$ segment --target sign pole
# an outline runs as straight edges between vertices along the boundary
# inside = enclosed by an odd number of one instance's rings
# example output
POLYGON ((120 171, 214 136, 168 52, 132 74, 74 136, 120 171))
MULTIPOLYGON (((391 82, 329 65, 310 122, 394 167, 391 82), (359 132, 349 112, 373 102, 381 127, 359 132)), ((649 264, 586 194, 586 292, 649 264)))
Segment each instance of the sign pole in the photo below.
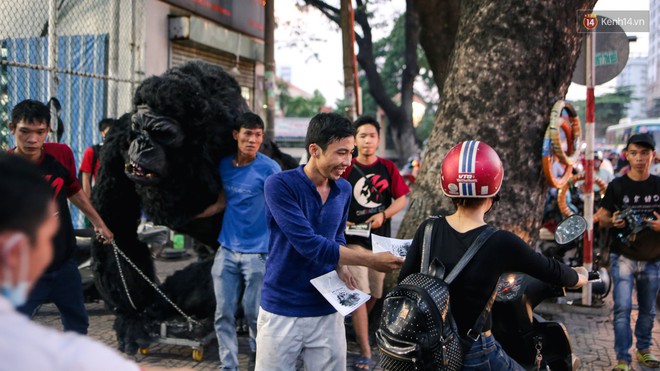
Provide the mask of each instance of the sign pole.
MULTIPOLYGON (((585 140, 586 146, 585 156, 584 207, 584 214, 587 224, 587 230, 584 235, 583 252, 583 265, 590 272, 593 266, 593 212, 594 198, 593 187, 594 165, 595 120, 595 100, 594 91, 596 70, 595 72, 596 36, 596 31, 589 31, 586 35, 586 84, 587 88, 586 107, 586 119, 585 128, 586 136, 585 140)), ((592 288, 590 282, 582 288, 582 304, 586 306, 591 306, 592 292, 592 288)))

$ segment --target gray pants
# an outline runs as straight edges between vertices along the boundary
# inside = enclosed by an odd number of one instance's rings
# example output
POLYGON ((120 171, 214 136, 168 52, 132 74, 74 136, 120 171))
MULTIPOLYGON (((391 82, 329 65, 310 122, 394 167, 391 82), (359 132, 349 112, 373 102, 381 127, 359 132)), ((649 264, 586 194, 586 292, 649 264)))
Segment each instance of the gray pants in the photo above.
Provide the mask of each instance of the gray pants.
POLYGON ((268 312, 260 307, 257 323, 257 343, 256 366, 255 371, 294 371, 298 357, 301 353, 305 370, 346 371, 346 354, 347 350, 343 317, 338 313, 317 317, 290 317, 282 316, 268 312))

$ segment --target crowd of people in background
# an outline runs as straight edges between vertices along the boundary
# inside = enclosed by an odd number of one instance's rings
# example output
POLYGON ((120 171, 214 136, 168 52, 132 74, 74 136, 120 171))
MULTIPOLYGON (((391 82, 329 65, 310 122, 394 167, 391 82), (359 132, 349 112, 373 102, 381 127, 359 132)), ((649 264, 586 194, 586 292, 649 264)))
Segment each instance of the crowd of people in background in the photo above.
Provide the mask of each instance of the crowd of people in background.
POLYGON ((615 348, 617 360, 614 370, 630 371, 632 358, 630 352, 633 342, 633 333, 636 339, 636 348, 635 357, 641 365, 651 368, 660 368, 660 360, 650 352, 652 341, 652 330, 654 325, 656 300, 660 286, 660 187, 660 178, 650 174, 650 169, 656 158, 656 144, 652 135, 645 133, 633 135, 628 139, 625 150, 627 164, 622 169, 623 173, 609 183, 597 213, 600 228, 610 228, 609 252, 610 272, 613 279, 613 291, 614 312, 613 316, 615 348), (634 241, 624 241, 618 236, 630 222, 622 215, 625 209, 630 209, 644 220, 650 231, 647 236, 641 231, 637 232, 634 241), (631 319, 633 287, 636 287, 637 294, 638 314, 634 329, 631 326, 631 319))
MULTIPOLYGON (((409 187, 393 162, 377 156, 381 127, 377 120, 367 115, 352 122, 337 114, 323 112, 310 119, 305 144, 310 160, 297 168, 282 172, 278 164, 258 151, 264 138, 264 123, 258 115, 249 112, 237 117, 233 134, 238 151, 220 161, 219 172, 224 184, 216 202, 197 216, 204 218, 224 211, 223 225, 211 274, 215 291, 215 327, 222 370, 238 370, 238 348, 235 313, 241 304, 249 329, 250 367, 259 370, 290 370, 300 358, 308 370, 346 370, 346 335, 344 319, 313 287, 309 280, 334 271, 349 289, 358 288, 372 297, 352 314, 352 323, 360 349, 354 368, 368 370, 372 368, 368 317, 376 301, 382 296, 384 273, 403 267, 400 280, 419 269, 420 232, 416 235, 406 261, 389 253, 373 253, 370 238, 345 233, 346 225, 366 224, 370 233, 390 237, 391 218, 405 208, 409 187)), ((13 107, 9 127, 17 145, 0 157, 0 198, 0 281, 3 285, 0 306, 0 359, 37 370, 50 359, 58 361, 56 369, 138 369, 135 364, 87 338, 88 316, 83 301, 80 274, 73 259, 75 242, 68 200, 84 213, 100 241, 110 243, 114 236, 88 200, 99 168, 102 142, 86 149, 77 178, 73 153, 66 144, 45 141, 51 129, 51 109, 44 103, 27 99, 13 107), (48 330, 29 321, 42 304, 52 301, 60 313, 66 334, 48 330), (8 352, 7 339, 39 345, 38 356, 8 352)), ((498 200, 504 169, 496 152, 485 143, 470 140, 453 148, 442 163, 443 194, 453 200, 457 212, 441 220, 438 239, 449 253, 434 247, 434 256, 451 267, 459 259, 462 246, 473 241, 486 226, 484 216, 498 200), (467 147, 474 149, 477 168, 493 168, 477 176, 483 195, 459 192, 451 173, 467 147)), ((602 227, 611 227, 614 233, 625 226, 620 211, 628 205, 641 211, 652 232, 660 232, 660 177, 660 161, 652 135, 638 134, 630 138, 624 152, 598 151, 594 157, 594 174, 608 185, 598 213, 602 227)), ((646 367, 660 368, 660 361, 649 351, 655 314, 654 305, 660 285, 660 255, 633 256, 622 246, 612 248, 610 259, 614 286, 614 328, 618 370, 630 370, 632 338, 630 319, 633 282, 637 286, 639 314, 634 334, 637 339, 636 359, 646 367)), ((467 292, 472 290, 474 296, 452 298, 459 330, 468 329, 501 273, 513 268, 565 286, 582 286, 586 281, 586 269, 570 268, 533 252, 525 243, 510 232, 500 232, 484 248, 484 264, 472 266, 457 283, 467 292), (482 285, 487 271, 488 285, 482 285), (503 245, 511 251, 502 254, 503 245)), ((475 360, 495 367, 520 368, 499 346, 487 325, 480 329, 483 339, 468 350, 475 360)), ((97 124, 102 140, 111 129, 115 119, 105 119, 97 124)), ((553 170, 558 176, 565 170, 557 161, 553 170)), ((557 189, 549 189, 548 200, 557 199, 557 189)), ((584 171, 583 163, 576 164, 575 172, 584 171)), ((49 103, 60 112, 59 101, 49 103)), ((482 367, 464 364, 464 369, 482 367)))
MULTIPOLYGON (((637 341, 635 357, 645 367, 660 368, 660 361, 650 352, 652 331, 655 318, 655 306, 660 280, 659 239, 657 233, 660 229, 660 156, 655 150, 656 144, 653 136, 647 133, 631 135, 621 153, 611 150, 596 151, 594 155, 594 175, 607 187, 604 191, 594 183, 596 227, 603 231, 609 230, 608 234, 597 234, 606 240, 602 244, 608 250, 598 252, 606 255, 613 283, 615 349, 618 361, 613 370, 630 370, 632 358, 629 351, 633 343, 633 333, 637 341), (625 209, 630 209, 642 218, 654 235, 639 235, 636 241, 622 241, 621 236, 628 223, 622 215, 625 209), (631 317, 633 287, 636 287, 639 312, 633 332, 631 317)), ((558 207, 560 194, 556 188, 549 187, 544 214, 544 227, 553 228, 562 217, 558 207)), ((569 181, 565 195, 567 205, 572 212, 582 214, 584 181, 569 181)), ((556 160, 553 164, 553 174, 560 178, 566 167, 556 160)), ((573 170, 574 174, 583 174, 586 169, 583 155, 573 170)))

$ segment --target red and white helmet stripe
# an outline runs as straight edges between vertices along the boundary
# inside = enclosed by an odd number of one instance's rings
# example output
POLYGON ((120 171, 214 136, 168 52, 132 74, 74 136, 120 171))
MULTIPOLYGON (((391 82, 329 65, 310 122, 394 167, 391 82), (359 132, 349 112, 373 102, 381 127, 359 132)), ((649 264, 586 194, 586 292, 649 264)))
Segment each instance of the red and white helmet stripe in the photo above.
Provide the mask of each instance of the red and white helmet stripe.
POLYGON ((498 155, 488 144, 478 141, 466 141, 458 144, 449 151, 442 164, 442 177, 441 175, 443 193, 449 197, 457 197, 480 198, 491 197, 499 192, 503 176, 503 167, 498 155))

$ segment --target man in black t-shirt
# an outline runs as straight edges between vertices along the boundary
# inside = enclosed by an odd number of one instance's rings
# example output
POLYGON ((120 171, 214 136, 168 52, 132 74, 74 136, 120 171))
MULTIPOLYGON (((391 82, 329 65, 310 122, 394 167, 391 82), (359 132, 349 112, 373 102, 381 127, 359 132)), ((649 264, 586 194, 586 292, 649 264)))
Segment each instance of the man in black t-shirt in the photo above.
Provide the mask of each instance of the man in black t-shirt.
POLYGON ((656 357, 648 352, 651 345, 655 313, 655 304, 660 284, 660 178, 650 174, 649 170, 655 155, 655 143, 653 137, 646 133, 632 135, 628 141, 625 153, 630 165, 630 170, 623 176, 615 179, 609 184, 597 214, 602 227, 611 227, 611 273, 613 280, 614 320, 615 350, 617 354, 617 364, 615 369, 629 370, 632 358, 628 351, 632 345, 632 332, 630 320, 632 305, 632 289, 636 285, 639 310, 634 333, 637 340, 636 358, 644 367, 656 368, 660 367, 660 363, 656 357), (631 218, 620 217, 624 211, 629 209, 641 218, 647 227, 630 235, 632 225, 627 225, 631 218))
POLYGON ((49 131, 50 112, 47 106, 35 100, 24 100, 13 108, 9 128, 16 141, 16 147, 8 151, 25 158, 37 164, 40 170, 53 189, 54 197, 58 205, 60 226, 54 240, 54 254, 52 262, 33 288, 26 304, 18 308, 19 312, 32 316, 41 304, 53 302, 61 312, 64 331, 73 331, 83 334, 87 333, 88 319, 83 300, 81 278, 74 259, 75 246, 75 238, 67 201, 69 200, 80 209, 92 223, 98 236, 108 242, 112 241, 113 235, 91 204, 86 194, 82 192, 76 178, 73 153, 67 145, 58 143, 44 143, 49 131))

